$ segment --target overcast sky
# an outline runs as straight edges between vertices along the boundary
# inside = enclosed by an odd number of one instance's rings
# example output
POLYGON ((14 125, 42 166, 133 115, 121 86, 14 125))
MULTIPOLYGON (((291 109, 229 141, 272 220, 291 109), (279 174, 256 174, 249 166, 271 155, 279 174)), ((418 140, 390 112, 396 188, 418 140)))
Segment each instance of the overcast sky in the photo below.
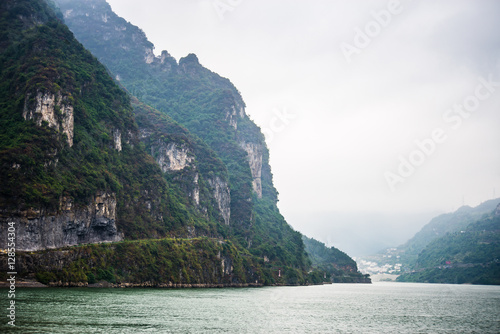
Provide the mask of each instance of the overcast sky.
POLYGON ((395 246, 407 240, 436 214, 455 210, 464 203, 473 206, 500 194, 500 1, 431 0, 422 1, 244 0, 108 0, 115 12, 143 30, 156 47, 156 53, 166 50, 177 59, 194 52, 204 66, 231 80, 240 91, 247 105, 247 112, 267 135, 275 184, 280 194, 280 208, 286 219, 295 229, 354 255, 370 253, 387 246, 395 246))

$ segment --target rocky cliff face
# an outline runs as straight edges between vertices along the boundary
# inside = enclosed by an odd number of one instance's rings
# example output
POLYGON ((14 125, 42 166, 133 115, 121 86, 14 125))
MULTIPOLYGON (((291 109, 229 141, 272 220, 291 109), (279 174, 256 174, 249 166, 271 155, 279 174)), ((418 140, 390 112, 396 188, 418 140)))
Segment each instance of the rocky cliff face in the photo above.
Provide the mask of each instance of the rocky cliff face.
POLYGON ((499 204, 496 209, 495 214, 495 216, 500 216, 500 204, 499 204))
POLYGON ((134 100, 136 118, 140 129, 140 138, 165 174, 171 178, 173 183, 177 185, 189 196, 197 211, 201 213, 205 219, 214 218, 227 226, 230 222, 230 214, 231 199, 227 175, 227 171, 220 160, 216 158, 215 153, 197 139, 193 137, 184 129, 167 116, 139 102, 134 100), (214 217, 207 216, 208 206, 213 206, 217 212, 214 217))
MULTIPOLYGON (((138 100, 155 108, 163 115, 167 115, 198 137, 214 152, 217 159, 199 159, 204 155, 195 150, 193 163, 178 171, 169 171, 165 174, 196 199, 199 185, 199 212, 207 210, 209 218, 212 207, 222 215, 222 220, 241 245, 261 258, 266 254, 271 264, 283 266, 292 264, 298 268, 305 268, 304 246, 300 237, 286 222, 277 208, 277 192, 273 184, 268 152, 263 135, 258 126, 245 114, 245 104, 237 88, 228 80, 204 67, 196 55, 190 54, 176 61, 164 50, 159 57, 153 54, 153 45, 139 28, 117 16, 104 0, 56 0, 64 14, 71 9, 71 14, 65 16, 65 21, 78 39, 100 60, 130 93, 136 96, 138 100), (215 170, 206 167, 219 158, 224 166, 215 170), (271 256, 271 249, 283 249, 271 256)), ((174 129, 170 128, 164 134, 165 140, 177 142, 178 138, 173 138, 174 129)), ((155 144, 156 136, 153 141, 145 142, 148 149, 155 144)), ((147 128, 158 130, 159 126, 152 125, 147 128)), ((151 130, 153 138, 157 130, 151 130)), ((190 156, 179 152, 178 156, 190 156)))
MULTIPOLYGON (((107 70, 81 45, 44 0, 5 0, 0 2, 0 24, 3 33, 0 37, 0 104, 2 108, 0 115, 0 229, 0 249, 5 247, 7 222, 15 222, 17 232, 16 249, 33 251, 81 244, 119 241, 123 239, 158 238, 169 235, 184 235, 185 228, 177 217, 172 217, 172 212, 184 214, 186 221, 199 221, 201 214, 194 217, 184 211, 184 197, 171 196, 169 184, 152 158, 142 147, 129 96, 112 81, 107 70)), ((165 149, 165 168, 177 169, 190 159, 182 156, 182 145, 165 149)))
POLYGON ((225 119, 229 124, 232 127, 236 130, 238 129, 238 119, 243 119, 246 115, 245 111, 243 106, 238 103, 233 104, 231 107, 226 109, 225 114, 225 119))
POLYGON ((85 284, 97 278, 118 284, 129 282, 143 286, 168 286, 198 284, 216 284, 220 286, 260 281, 264 284, 297 284, 307 282, 308 266, 300 233, 293 231, 279 212, 269 161, 269 153, 260 130, 245 113, 243 99, 230 81, 203 67, 193 53, 178 62, 165 51, 158 57, 153 54, 154 47, 141 30, 115 15, 105 0, 57 0, 74 36, 52 10, 53 0, 2 0, 0 4, 0 52, 0 139, 0 247, 4 249, 8 222, 14 222, 19 236, 17 249, 36 253, 22 253, 18 262, 26 275, 57 285, 85 284), (137 98, 133 98, 113 82, 109 74, 137 98), (95 58, 75 40, 74 35, 94 53, 95 58), (48 250, 79 244, 90 244, 66 249, 48 250), (107 71, 95 57, 107 65, 107 71))
POLYGON ((208 180, 208 182, 211 188, 219 210, 223 218, 226 225, 230 225, 231 205, 231 198, 229 186, 227 181, 223 181, 220 177, 216 177, 208 180))
POLYGON ((151 154, 156 160, 163 172, 166 173, 172 171, 179 171, 193 164, 194 159, 192 151, 185 145, 179 144, 173 142, 165 143, 159 140, 157 145, 151 147, 151 154))
POLYGON ((114 148, 118 151, 122 151, 122 135, 120 130, 116 129, 111 133, 113 134, 113 138, 114 148))
POLYGON ((74 116, 73 107, 68 102, 67 97, 63 97, 60 93, 55 94, 38 92, 31 102, 31 96, 27 94, 25 101, 23 113, 23 118, 26 120, 34 120, 38 126, 42 126, 42 122, 47 122, 48 126, 54 129, 58 132, 62 132, 66 137, 66 139, 70 147, 73 145, 74 127, 74 116))
POLYGON ((251 143, 241 142, 240 145, 247 153, 249 157, 247 157, 253 179, 252 184, 254 192, 257 194, 258 198, 262 198, 262 179, 263 153, 263 149, 262 144, 258 143, 251 143))
POLYGON ((44 210, 34 209, 16 212, 2 212, 0 228, 0 249, 6 249, 8 222, 14 222, 16 230, 16 249, 22 251, 36 251, 45 249, 58 248, 80 244, 121 241, 124 236, 117 231, 116 222, 116 194, 107 192, 98 192, 93 198, 92 202, 85 206, 75 206, 71 198, 61 197, 60 206, 58 212, 48 212, 44 210))

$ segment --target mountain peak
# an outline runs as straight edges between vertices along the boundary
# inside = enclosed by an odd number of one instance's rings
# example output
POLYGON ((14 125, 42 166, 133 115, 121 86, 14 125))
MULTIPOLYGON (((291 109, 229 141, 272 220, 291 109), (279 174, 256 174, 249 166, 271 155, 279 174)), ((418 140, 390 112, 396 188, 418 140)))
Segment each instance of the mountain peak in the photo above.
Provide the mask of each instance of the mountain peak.
POLYGON ((185 57, 181 58, 179 62, 180 65, 187 64, 193 64, 200 65, 198 57, 194 53, 190 53, 185 57))

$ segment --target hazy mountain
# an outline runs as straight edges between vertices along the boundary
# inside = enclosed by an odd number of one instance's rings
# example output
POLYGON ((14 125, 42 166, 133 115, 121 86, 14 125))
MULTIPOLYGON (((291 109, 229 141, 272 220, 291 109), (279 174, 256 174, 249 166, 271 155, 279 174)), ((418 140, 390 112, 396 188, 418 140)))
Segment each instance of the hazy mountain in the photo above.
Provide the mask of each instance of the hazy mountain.
POLYGON ((456 232, 451 232, 430 242, 419 254, 412 272, 404 274, 397 279, 401 281, 444 283, 500 284, 500 204, 496 209, 484 217, 467 225, 463 230, 456 232))
POLYGON ((465 229, 470 223, 474 222, 483 216, 491 213, 496 207, 500 203, 500 199, 492 199, 481 204, 473 208, 468 206, 464 206, 452 213, 448 213, 440 215, 434 218, 409 240, 405 243, 397 247, 386 249, 370 257, 365 258, 376 261, 381 264, 386 263, 391 265, 400 264, 403 270, 407 270, 412 269, 416 262, 418 255, 428 245, 433 241, 442 237, 449 233, 458 232, 465 229))
POLYGON ((371 281, 368 277, 368 275, 362 275, 358 270, 356 262, 346 254, 334 247, 328 247, 324 244, 314 239, 303 236, 303 240, 305 245, 306 251, 311 260, 314 271, 311 276, 318 282, 325 281, 337 283, 371 283, 371 281))

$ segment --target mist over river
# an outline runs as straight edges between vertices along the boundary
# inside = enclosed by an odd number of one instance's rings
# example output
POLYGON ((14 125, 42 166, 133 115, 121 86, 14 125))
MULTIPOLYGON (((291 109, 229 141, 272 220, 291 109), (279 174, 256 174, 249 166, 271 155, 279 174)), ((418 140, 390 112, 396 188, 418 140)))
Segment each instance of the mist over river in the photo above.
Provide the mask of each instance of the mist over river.
MULTIPOLYGON (((7 318, 3 316, 0 332, 7 333, 182 333, 500 333, 500 286, 444 285, 397 283, 383 283, 371 284, 338 284, 317 286, 207 289, 135 289, 49 288, 17 289, 16 294, 16 327, 7 326, 7 318)), ((6 298, 2 298, 2 310, 6 314, 6 298)), ((7 295, 7 290, 2 289, 0 293, 7 295)))

